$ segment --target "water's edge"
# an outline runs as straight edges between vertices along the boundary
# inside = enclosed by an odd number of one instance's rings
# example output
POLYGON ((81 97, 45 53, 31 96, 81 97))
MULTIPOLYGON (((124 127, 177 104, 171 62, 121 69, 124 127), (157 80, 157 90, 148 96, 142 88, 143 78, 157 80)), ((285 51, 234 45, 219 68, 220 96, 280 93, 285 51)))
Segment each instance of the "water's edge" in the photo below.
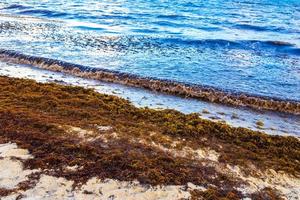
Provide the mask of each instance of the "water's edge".
POLYGON ((42 83, 56 83, 66 85, 78 86, 92 89, 102 94, 112 95, 120 97, 129 101, 136 107, 144 108, 147 107, 160 110, 163 109, 172 109, 186 114, 197 113, 201 118, 228 124, 234 127, 242 127, 258 131, 262 131, 268 134, 275 135, 290 135, 298 137, 300 136, 300 125, 299 116, 290 114, 270 111, 260 111, 244 107, 236 107, 189 98, 157 92, 145 89, 114 83, 105 82, 98 80, 83 78, 65 73, 52 71, 28 65, 16 64, 4 62, 0 62, 0 76, 5 76, 19 78, 32 79, 42 83), (263 122, 263 126, 259 126, 256 122, 263 122))
POLYGON ((206 101, 234 106, 248 107, 253 109, 274 111, 293 114, 296 115, 300 115, 300 102, 288 100, 245 94, 247 93, 235 93, 229 92, 215 88, 198 85, 187 84, 179 82, 152 78, 142 77, 135 75, 105 69, 93 68, 85 66, 48 58, 27 55, 15 51, 0 49, 0 60, 6 62, 18 64, 25 64, 44 69, 72 74, 77 76, 99 80, 108 82, 115 83, 147 89, 154 91, 175 95, 200 99, 206 101))

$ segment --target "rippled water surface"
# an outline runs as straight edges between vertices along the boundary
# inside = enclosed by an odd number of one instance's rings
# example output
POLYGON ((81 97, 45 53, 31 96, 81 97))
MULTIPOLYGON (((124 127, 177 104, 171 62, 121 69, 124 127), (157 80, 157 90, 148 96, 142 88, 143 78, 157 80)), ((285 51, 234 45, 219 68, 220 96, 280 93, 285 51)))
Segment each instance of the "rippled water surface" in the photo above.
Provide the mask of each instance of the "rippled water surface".
POLYGON ((300 101, 300 0, 216 0, 208 1, 192 0, 188 1, 184 0, 139 0, 135 1, 123 0, 107 1, 87 0, 83 1, 75 0, 49 1, 39 0, 24 1, 16 0, 0 0, 0 49, 14 50, 31 55, 48 57, 98 68, 105 68, 145 76, 166 79, 211 86, 231 91, 248 93, 300 101))

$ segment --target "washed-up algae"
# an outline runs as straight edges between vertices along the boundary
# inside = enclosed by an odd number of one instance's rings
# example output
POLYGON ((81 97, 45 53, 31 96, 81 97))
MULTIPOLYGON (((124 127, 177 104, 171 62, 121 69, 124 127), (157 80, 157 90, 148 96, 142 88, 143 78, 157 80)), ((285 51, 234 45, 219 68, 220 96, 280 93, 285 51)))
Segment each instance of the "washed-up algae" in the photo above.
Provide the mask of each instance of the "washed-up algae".
MULTIPOLYGON (((15 142, 22 148, 28 149, 35 158, 25 161, 25 167, 33 169, 39 168, 50 175, 67 178, 79 184, 83 183, 92 177, 109 178, 125 181, 137 180, 143 184, 158 185, 184 185, 190 182, 194 184, 211 188, 205 192, 194 191, 193 197, 209 195, 212 199, 238 199, 244 196, 235 189, 243 181, 222 174, 203 162, 185 157, 175 157, 159 149, 131 141, 135 138, 149 140, 150 133, 157 133, 156 141, 166 143, 163 136, 183 141, 181 145, 188 145, 192 148, 210 148, 219 154, 218 162, 242 167, 246 172, 250 165, 257 169, 262 170, 272 169, 296 176, 300 175, 300 141, 294 137, 272 136, 242 128, 234 128, 225 124, 202 119, 196 114, 185 115, 173 110, 155 110, 147 108, 136 108, 126 100, 113 96, 100 94, 90 89, 54 84, 43 84, 30 80, 0 77, 0 143, 15 142), (102 140, 97 138, 89 142, 82 142, 80 137, 70 134, 64 127, 76 127, 97 132, 97 125, 113 127, 113 131, 122 137, 112 138, 104 144, 102 140), (77 171, 65 171, 65 166, 79 166, 77 171), (210 185, 216 186, 212 189, 210 185)), ((256 198, 264 195, 275 196, 271 189, 267 193, 256 194, 256 198)), ((3 190, 0 194, 9 192, 3 190)), ((248 173, 252 173, 249 169, 248 173)))

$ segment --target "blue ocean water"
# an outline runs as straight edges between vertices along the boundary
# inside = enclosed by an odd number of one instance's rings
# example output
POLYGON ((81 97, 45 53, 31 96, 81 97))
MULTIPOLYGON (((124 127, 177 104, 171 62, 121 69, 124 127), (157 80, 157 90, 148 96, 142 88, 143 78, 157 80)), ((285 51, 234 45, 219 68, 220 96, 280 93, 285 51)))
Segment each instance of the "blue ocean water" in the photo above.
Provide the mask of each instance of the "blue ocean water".
POLYGON ((216 87, 225 90, 286 99, 300 101, 300 0, 212 0, 208 1, 194 0, 105 0, 101 1, 93 0, 49 0, 45 1, 41 0, 22 1, 18 0, 0 0, 0 49, 14 50, 30 55, 47 57, 98 68, 105 68, 138 75, 179 81, 183 82, 216 87))

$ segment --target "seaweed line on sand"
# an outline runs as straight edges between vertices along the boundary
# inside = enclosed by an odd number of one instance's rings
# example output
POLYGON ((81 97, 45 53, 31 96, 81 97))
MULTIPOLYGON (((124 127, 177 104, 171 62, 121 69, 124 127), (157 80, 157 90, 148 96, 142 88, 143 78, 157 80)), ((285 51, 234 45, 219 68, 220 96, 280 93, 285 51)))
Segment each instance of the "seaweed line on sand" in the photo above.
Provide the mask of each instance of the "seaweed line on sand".
MULTIPOLYGON (((300 198, 300 152, 300 142, 296 137, 273 136, 242 128, 234 128, 226 124, 202 119, 196 114, 186 115, 174 110, 158 110, 134 107, 129 101, 114 96, 101 94, 92 90, 80 87, 64 86, 53 83, 43 84, 31 80, 11 78, 0 76, 0 144, 15 143, 17 147, 25 150, 14 150, 0 155, 1 162, 14 164, 24 176, 19 176, 22 187, 26 191, 30 188, 42 187, 45 179, 50 177, 63 178, 68 185, 71 181, 74 188, 86 185, 94 178, 98 180, 116 180, 122 182, 129 182, 138 181, 141 185, 150 187, 165 186, 186 186, 191 183, 197 187, 191 192, 191 198, 218 199, 239 199, 248 197, 255 199, 277 199, 282 196, 288 199, 295 199, 300 198), (39 170, 32 173, 42 173, 29 180, 23 179, 30 170, 39 170), (23 154, 21 158, 12 158, 13 153, 23 154), (25 172, 21 171, 20 164, 22 160, 25 172), (30 158, 26 153, 28 149, 30 158)), ((7 196, 16 192, 16 183, 12 182, 12 188, 0 188, 0 195, 7 196)))

